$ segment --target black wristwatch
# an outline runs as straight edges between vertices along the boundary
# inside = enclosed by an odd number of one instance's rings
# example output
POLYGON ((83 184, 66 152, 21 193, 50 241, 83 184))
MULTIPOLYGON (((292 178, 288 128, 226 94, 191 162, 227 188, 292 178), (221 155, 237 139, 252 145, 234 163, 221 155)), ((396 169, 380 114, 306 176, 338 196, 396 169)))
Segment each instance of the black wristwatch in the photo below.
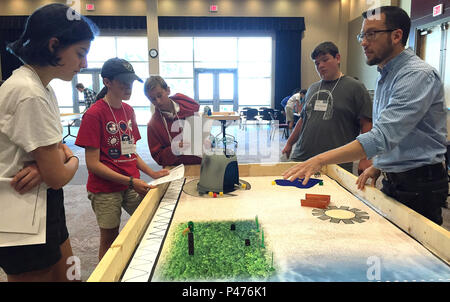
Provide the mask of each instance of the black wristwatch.
POLYGON ((129 184, 129 189, 133 189, 134 187, 133 181, 133 177, 131 176, 130 175, 129 184))

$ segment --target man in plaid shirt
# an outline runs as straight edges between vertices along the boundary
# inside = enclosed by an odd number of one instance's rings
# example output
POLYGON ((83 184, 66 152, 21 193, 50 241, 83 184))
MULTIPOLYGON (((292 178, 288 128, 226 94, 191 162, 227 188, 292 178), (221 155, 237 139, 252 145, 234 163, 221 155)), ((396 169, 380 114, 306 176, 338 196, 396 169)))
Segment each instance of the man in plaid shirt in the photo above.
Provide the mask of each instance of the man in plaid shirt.
POLYGON ((92 90, 88 88, 85 88, 83 84, 82 83, 78 83, 76 86, 76 87, 79 92, 83 92, 84 95, 85 107, 87 110, 96 100, 96 93, 92 90))

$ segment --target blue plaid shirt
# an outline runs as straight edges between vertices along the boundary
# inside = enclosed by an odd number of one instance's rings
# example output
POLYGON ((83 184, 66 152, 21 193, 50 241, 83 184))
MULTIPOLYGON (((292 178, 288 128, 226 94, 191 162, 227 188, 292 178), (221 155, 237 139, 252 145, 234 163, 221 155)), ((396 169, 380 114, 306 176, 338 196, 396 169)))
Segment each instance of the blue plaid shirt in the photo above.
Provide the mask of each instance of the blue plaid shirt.
POLYGON ((378 69, 380 74, 377 80, 373 106, 373 129, 366 133, 359 135, 357 139, 363 147, 368 158, 373 158, 373 165, 385 172, 401 172, 427 165, 443 162, 446 151, 446 138, 447 134, 446 121, 446 111, 443 85, 437 71, 414 54, 412 50, 406 48, 403 52, 388 62, 383 69, 378 69))
POLYGON ((84 95, 85 107, 88 108, 94 103, 95 103, 96 97, 96 95, 94 91, 88 88, 85 88, 83 91, 84 95))

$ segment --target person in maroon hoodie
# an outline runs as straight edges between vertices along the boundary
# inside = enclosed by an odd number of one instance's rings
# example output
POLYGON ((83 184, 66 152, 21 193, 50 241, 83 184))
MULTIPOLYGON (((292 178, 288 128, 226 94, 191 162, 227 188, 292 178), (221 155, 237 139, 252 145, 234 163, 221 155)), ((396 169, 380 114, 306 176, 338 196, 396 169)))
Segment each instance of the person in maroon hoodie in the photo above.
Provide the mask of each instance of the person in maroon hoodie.
MULTIPOLYGON (((196 101, 189 97, 180 93, 177 93, 169 97, 170 93, 170 88, 161 76, 152 76, 145 82, 144 89, 145 94, 155 107, 156 110, 148 124, 147 129, 147 135, 149 148, 152 156, 157 163, 162 166, 170 166, 182 164, 200 164, 202 159, 194 155, 175 155, 171 147, 173 138, 181 134, 182 130, 173 133, 172 125, 176 120, 180 120, 193 115, 199 110, 199 105, 196 101)), ((181 149, 184 146, 180 145, 181 149)), ((176 130, 178 127, 174 127, 176 130)))

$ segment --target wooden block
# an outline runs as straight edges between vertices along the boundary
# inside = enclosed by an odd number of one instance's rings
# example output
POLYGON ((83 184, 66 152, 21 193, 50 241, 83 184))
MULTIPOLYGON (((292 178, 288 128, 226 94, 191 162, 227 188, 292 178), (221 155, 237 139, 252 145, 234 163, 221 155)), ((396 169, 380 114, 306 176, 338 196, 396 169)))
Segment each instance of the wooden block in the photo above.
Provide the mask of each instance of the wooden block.
POLYGON ((309 200, 301 199, 301 206, 312 207, 316 208, 320 208, 324 209, 328 207, 329 202, 320 200, 309 200))
POLYGON ((330 202, 330 195, 314 194, 307 194, 309 193, 305 194, 305 199, 310 200, 321 200, 330 202))

